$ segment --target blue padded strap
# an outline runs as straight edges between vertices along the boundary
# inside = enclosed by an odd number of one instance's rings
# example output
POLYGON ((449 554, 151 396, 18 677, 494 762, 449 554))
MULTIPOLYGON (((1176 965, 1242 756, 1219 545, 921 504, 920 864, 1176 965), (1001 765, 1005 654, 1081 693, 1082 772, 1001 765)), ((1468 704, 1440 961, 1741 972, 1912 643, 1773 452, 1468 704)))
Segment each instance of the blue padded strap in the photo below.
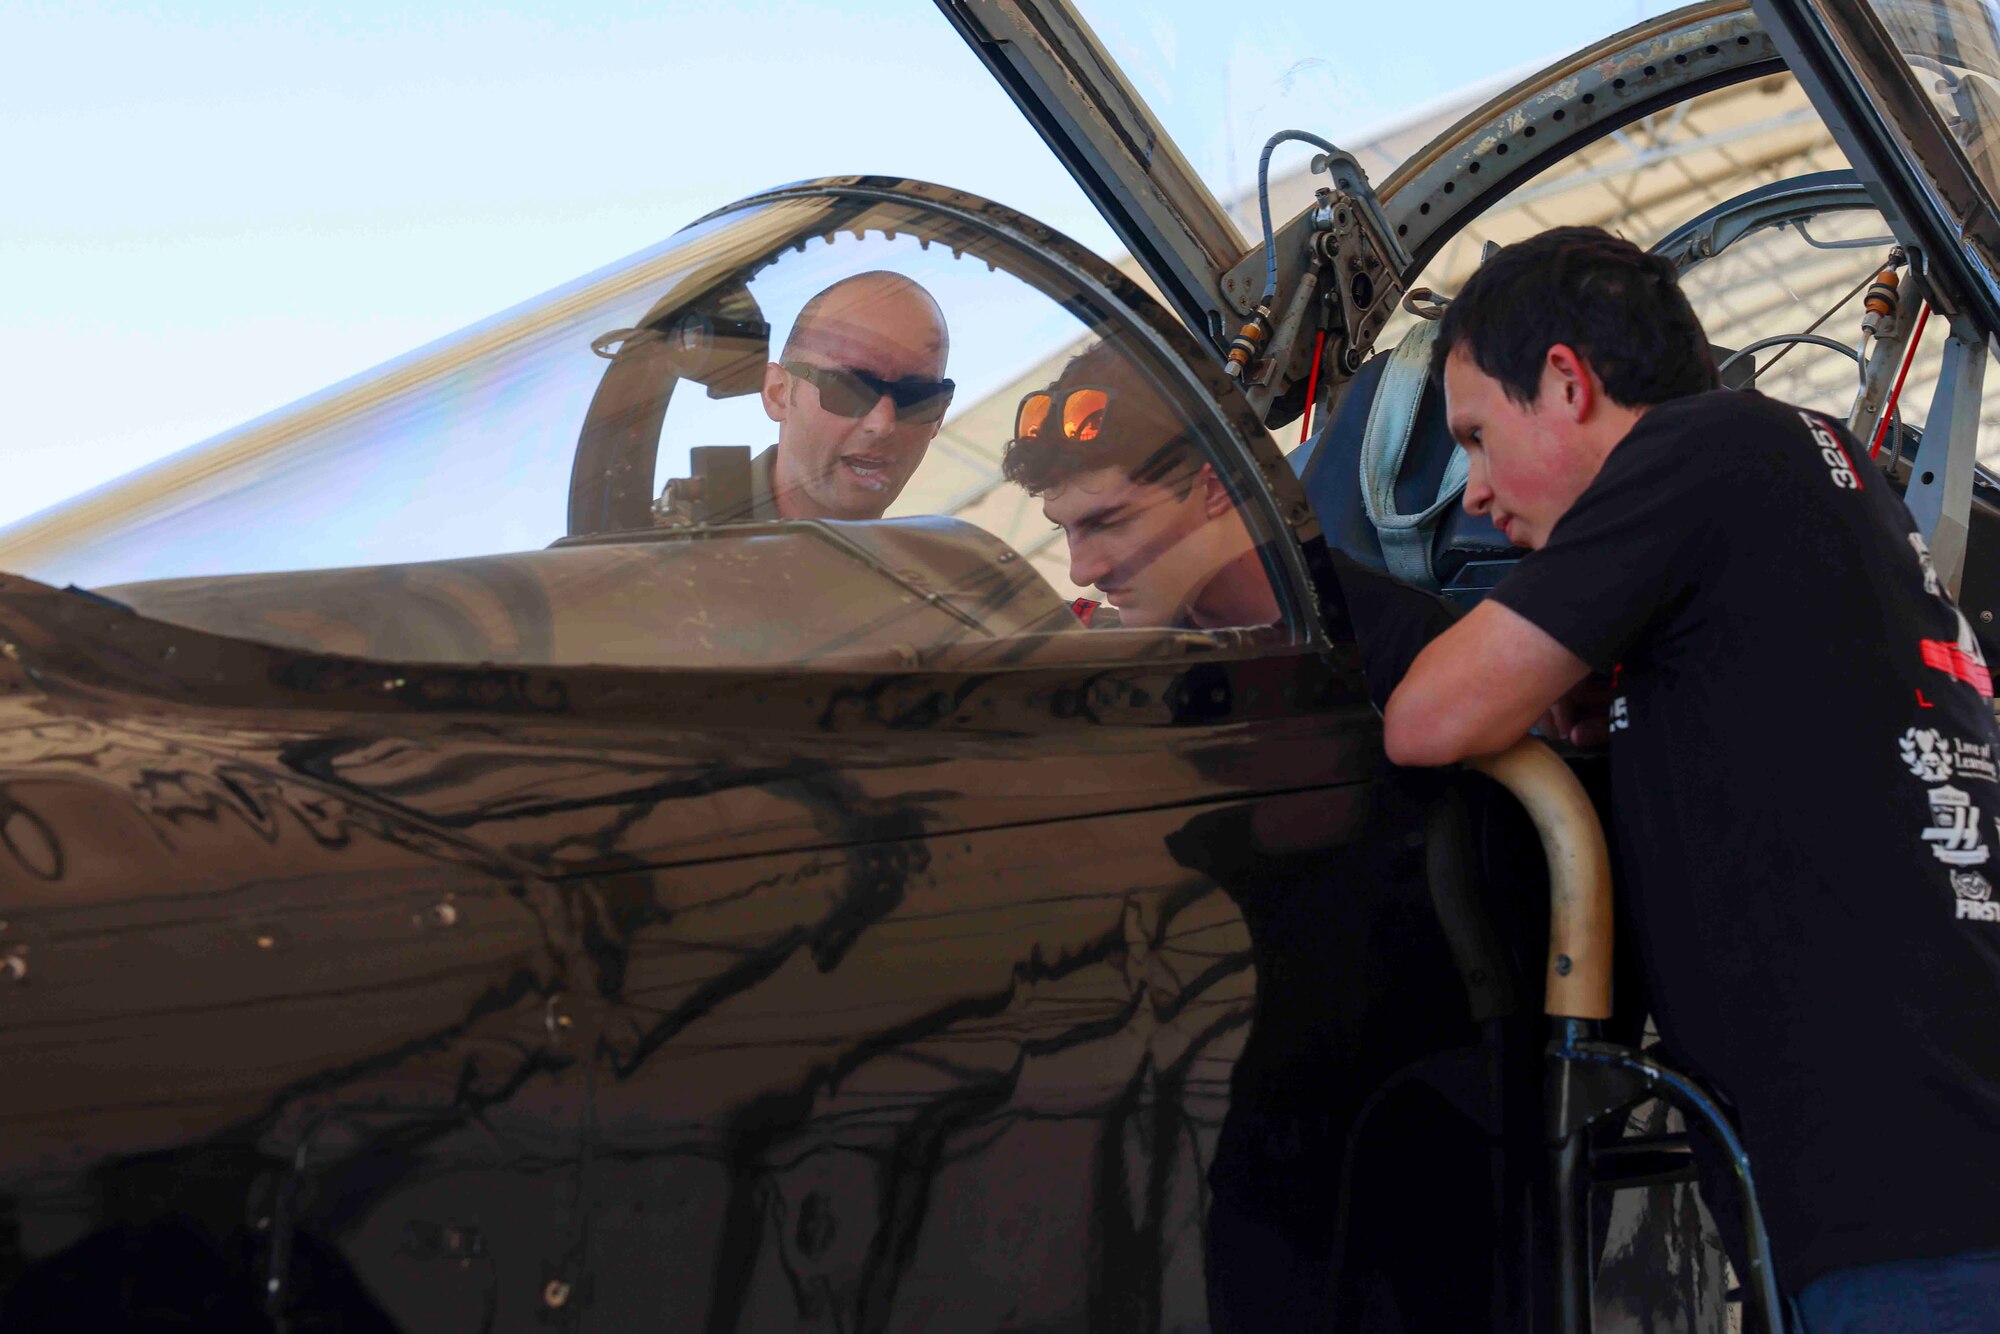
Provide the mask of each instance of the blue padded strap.
POLYGON ((1397 578, 1434 591, 1439 587, 1431 565, 1431 545, 1440 515, 1459 498, 1466 484, 1469 462, 1464 450, 1454 448, 1433 503, 1417 513, 1404 514, 1397 511, 1396 486, 1412 437, 1429 370, 1429 362, 1439 326, 1436 321, 1420 320, 1393 351, 1380 379, 1365 426, 1360 457, 1360 479, 1365 510, 1377 532, 1389 572, 1397 578))

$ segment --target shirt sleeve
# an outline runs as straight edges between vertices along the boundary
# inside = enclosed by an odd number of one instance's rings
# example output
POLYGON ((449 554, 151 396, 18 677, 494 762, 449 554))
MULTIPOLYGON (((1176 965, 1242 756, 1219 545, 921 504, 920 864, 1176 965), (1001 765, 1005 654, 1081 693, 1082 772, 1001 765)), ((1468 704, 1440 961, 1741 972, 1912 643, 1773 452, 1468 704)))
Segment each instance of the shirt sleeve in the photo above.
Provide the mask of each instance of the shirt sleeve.
POLYGON ((1687 597, 1713 549, 1717 524, 1736 498, 1716 458, 1719 442, 1690 439, 1683 433, 1641 427, 1614 449, 1599 475, 1556 524, 1546 545, 1523 558, 1490 595, 1550 635, 1597 671, 1609 671, 1646 630, 1687 597))

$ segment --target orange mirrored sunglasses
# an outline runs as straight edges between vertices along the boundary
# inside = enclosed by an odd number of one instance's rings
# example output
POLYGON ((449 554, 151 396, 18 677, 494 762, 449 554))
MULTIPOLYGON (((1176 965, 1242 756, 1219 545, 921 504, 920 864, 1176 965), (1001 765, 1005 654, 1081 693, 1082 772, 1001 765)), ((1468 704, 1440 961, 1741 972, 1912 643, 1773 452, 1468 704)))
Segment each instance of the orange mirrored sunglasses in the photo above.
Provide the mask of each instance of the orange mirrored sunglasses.
POLYGON ((1048 390, 1038 390, 1024 396, 1017 410, 1014 433, 1016 439, 1040 439, 1052 419, 1059 421, 1064 439, 1085 443, 1095 441, 1102 431, 1110 400, 1110 390, 1095 386, 1080 386, 1067 391, 1059 400, 1048 390))

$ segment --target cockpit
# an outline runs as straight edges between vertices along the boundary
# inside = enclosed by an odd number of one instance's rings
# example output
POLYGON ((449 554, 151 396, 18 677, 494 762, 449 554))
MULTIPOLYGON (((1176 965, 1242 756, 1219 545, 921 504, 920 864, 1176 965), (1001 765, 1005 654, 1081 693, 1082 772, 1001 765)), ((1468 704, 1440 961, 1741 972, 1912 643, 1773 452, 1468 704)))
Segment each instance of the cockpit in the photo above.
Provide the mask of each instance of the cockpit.
POLYGON ((1188 373, 1183 332, 1128 305, 1127 281, 1099 260, 996 206, 928 186, 842 181, 775 191, 700 220, 661 247, 13 530, 5 567, 52 582, 74 584, 159 620, 283 647, 404 662, 698 668, 828 664, 860 669, 1187 655, 1250 636, 1281 641, 1309 634, 1286 562, 1292 549, 1218 396, 1188 373), (1115 484, 1126 503, 1091 506, 1090 544, 1118 556, 1087 571, 1072 557, 1083 532, 1051 520, 1055 495, 1093 495, 1115 484), (1041 433, 1063 442, 1061 475, 1010 476, 1009 455, 1041 433), (1065 408, 1023 416, 1061 390, 1065 408))

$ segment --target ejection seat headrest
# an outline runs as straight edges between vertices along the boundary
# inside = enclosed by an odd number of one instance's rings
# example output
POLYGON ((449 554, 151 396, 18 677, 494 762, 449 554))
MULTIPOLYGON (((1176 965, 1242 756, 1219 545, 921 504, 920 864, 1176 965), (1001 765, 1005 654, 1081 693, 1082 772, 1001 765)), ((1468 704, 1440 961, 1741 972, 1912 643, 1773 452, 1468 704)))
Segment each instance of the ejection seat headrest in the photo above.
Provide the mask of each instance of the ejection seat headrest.
POLYGON ((1397 349, 1364 362, 1320 431, 1293 459, 1328 541, 1362 564, 1467 604, 1476 603, 1521 554, 1485 516, 1470 516, 1463 511, 1464 457, 1448 432, 1442 390, 1428 374, 1429 351, 1437 325, 1425 321, 1414 328, 1397 349))
MULTIPOLYGON (((1395 349, 1364 362, 1320 431, 1291 457, 1328 540, 1363 565, 1447 596, 1464 608, 1476 604, 1526 552, 1512 545, 1488 518, 1464 512, 1465 457, 1449 434, 1442 388, 1427 372, 1437 324, 1420 322, 1395 349)), ((1726 379, 1726 387, 1741 388, 1754 381, 1755 369, 1745 358, 1726 379)), ((1712 347, 1719 365, 1729 349, 1712 347)))

